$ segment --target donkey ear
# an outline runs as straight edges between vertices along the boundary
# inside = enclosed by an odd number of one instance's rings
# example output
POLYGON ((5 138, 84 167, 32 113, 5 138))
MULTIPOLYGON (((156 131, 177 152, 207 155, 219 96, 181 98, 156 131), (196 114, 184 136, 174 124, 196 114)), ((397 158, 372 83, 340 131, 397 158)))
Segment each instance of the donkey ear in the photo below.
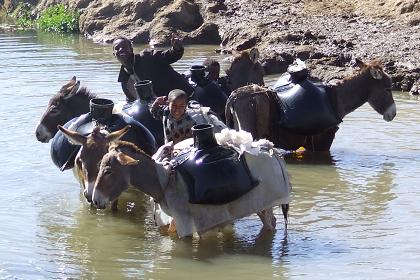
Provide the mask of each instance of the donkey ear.
POLYGON ((121 163, 119 164, 127 166, 131 165, 135 165, 139 164, 139 160, 134 159, 131 157, 121 152, 120 151, 117 155, 117 160, 121 163))
POLYGON ((72 131, 65 128, 60 125, 57 125, 58 128, 70 141, 71 142, 77 145, 85 145, 87 140, 87 137, 84 136, 75 131, 72 131))
POLYGON ((373 68, 373 67, 369 69, 371 75, 374 79, 379 80, 383 78, 383 74, 381 70, 376 68, 373 68))
POLYGON ((106 137, 109 142, 115 141, 119 139, 125 135, 129 130, 131 127, 132 126, 128 125, 123 128, 117 131, 115 131, 111 133, 106 137))
POLYGON ((254 64, 258 62, 259 56, 259 50, 255 47, 251 49, 249 53, 249 56, 251 60, 254 64))
POLYGON ((68 99, 73 96, 73 95, 77 93, 78 90, 80 85, 80 81, 77 81, 76 83, 71 86, 67 88, 68 93, 64 94, 64 99, 68 99))
POLYGON ((357 58, 355 58, 355 62, 356 64, 359 68, 363 68, 367 66, 361 59, 357 58))
POLYGON ((117 149, 118 145, 117 143, 113 142, 111 142, 108 148, 108 152, 115 151, 117 149))
POLYGON ((70 78, 70 81, 69 81, 61 87, 60 92, 64 92, 69 90, 69 88, 71 88, 76 82, 76 76, 73 76, 71 80, 70 78))

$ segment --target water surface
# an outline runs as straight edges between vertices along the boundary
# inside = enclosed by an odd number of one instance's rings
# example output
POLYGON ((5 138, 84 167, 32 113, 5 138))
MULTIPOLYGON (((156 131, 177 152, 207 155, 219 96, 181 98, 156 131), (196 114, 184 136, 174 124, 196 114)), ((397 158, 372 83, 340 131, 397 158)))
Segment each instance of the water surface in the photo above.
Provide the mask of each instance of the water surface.
MULTIPOLYGON (((0 34, 0 144, 3 148, 0 163, 0 279, 249 279, 420 279, 420 222, 419 188, 420 128, 418 121, 420 110, 418 99, 399 93, 395 94, 398 112, 394 121, 388 124, 366 104, 346 118, 338 133, 330 155, 302 160, 289 160, 288 167, 293 182, 293 201, 291 205, 289 230, 285 234, 280 211, 276 212, 278 221, 276 234, 259 235, 260 223, 257 217, 253 216, 238 221, 232 230, 218 236, 211 236, 204 240, 180 240, 160 234, 153 224, 143 196, 133 191, 124 195, 119 205, 121 210, 117 213, 93 210, 85 203, 76 180, 70 171, 60 172, 53 164, 49 155, 49 145, 37 142, 33 131, 50 97, 74 75, 86 86, 99 95, 117 101, 123 98, 117 78, 119 68, 109 45, 98 45, 78 36, 58 36, 28 32, 9 32, 2 30, 0 34)), ((214 46, 187 47, 185 57, 174 66, 183 73, 191 64, 200 63, 208 56, 223 59, 213 52, 214 46)))

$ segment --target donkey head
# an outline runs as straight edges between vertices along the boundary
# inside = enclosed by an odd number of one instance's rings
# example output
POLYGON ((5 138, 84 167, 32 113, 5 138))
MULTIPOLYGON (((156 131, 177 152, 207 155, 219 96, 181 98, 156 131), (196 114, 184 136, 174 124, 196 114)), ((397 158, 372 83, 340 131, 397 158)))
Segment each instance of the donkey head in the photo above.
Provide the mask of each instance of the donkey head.
POLYGON ((249 51, 244 51, 239 53, 235 53, 233 60, 230 66, 226 71, 228 78, 228 85, 230 90, 232 91, 238 88, 249 84, 253 84, 264 85, 263 76, 264 72, 262 67, 258 60, 259 56, 259 52, 257 48, 253 48, 249 51))
POLYGON ((131 171, 125 167, 139 164, 139 160, 134 159, 119 149, 118 143, 110 145, 108 153, 102 158, 99 171, 95 185, 92 199, 93 205, 99 209, 104 209, 111 202, 118 198, 121 193, 129 186, 129 179, 130 175, 126 173, 131 171))
POLYGON ((129 130, 130 126, 127 126, 117 131, 109 133, 106 129, 106 127, 98 125, 94 129, 88 136, 84 136, 77 132, 68 130, 61 126, 58 127, 69 140, 74 143, 82 146, 75 160, 75 165, 78 169, 81 175, 81 180, 84 187, 84 194, 87 200, 90 202, 92 201, 92 195, 95 181, 99 171, 99 166, 103 157, 108 151, 110 143, 119 139, 129 130))
POLYGON ((372 107, 375 111, 382 115, 384 120, 388 121, 392 121, 396 115, 396 107, 395 102, 393 98, 392 91, 392 81, 390 76, 384 71, 382 67, 378 61, 374 61, 368 64, 366 64, 359 59, 356 59, 356 64, 361 68, 361 72, 366 74, 369 78, 369 82, 365 84, 369 93, 368 102, 372 107))
POLYGON ((54 95, 50 100, 45 111, 37 125, 35 133, 38 141, 45 143, 49 142, 57 132, 57 125, 63 125, 67 122, 75 117, 80 116, 81 114, 89 112, 89 100, 95 97, 84 87, 80 88, 80 81, 77 81, 75 76, 69 82, 63 85, 59 92, 54 95))

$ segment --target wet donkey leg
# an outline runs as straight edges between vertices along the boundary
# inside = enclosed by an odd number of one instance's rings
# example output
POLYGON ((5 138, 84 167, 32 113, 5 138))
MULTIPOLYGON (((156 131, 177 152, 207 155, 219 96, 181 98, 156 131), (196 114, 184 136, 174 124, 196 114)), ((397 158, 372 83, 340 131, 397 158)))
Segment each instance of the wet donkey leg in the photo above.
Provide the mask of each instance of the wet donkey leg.
POLYGON ((261 220, 263 224, 263 230, 271 230, 269 231, 275 230, 276 224, 276 219, 273 213, 273 209, 272 208, 268 208, 261 211, 257 212, 257 214, 261 220))

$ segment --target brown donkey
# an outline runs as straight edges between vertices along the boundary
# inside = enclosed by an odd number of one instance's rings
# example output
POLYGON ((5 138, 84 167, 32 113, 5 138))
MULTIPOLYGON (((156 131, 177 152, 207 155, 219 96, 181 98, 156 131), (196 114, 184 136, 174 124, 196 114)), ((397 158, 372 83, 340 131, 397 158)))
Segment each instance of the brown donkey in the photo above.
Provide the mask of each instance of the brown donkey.
POLYGON ((77 81, 75 75, 69 82, 62 86, 62 87, 50 100, 45 111, 36 127, 35 133, 38 141, 45 143, 50 141, 58 131, 57 126, 59 125, 63 125, 72 119, 81 115, 89 112, 89 100, 97 97, 84 87, 80 87, 80 81, 77 81))
MULTIPOLYGON (((339 126, 333 126, 316 135, 303 135, 294 133, 278 125, 280 115, 276 97, 276 93, 262 87, 255 85, 250 85, 239 89, 233 92, 229 98, 226 107, 226 117, 227 125, 236 129, 241 129, 250 132, 255 139, 267 138, 274 143, 277 147, 288 150, 295 150, 301 147, 311 151, 329 151, 339 126)), ((346 78, 336 85, 327 87, 327 93, 332 106, 338 118, 342 120, 347 115, 365 103, 368 102, 375 111, 382 115, 384 120, 389 121, 393 120, 396 114, 396 106, 392 94, 392 83, 391 79, 384 71, 380 64, 376 61, 366 64, 359 60, 356 61, 361 71, 350 77, 346 78)))
POLYGON ((259 52, 257 48, 252 48, 251 50, 234 53, 234 56, 231 64, 227 70, 225 71, 227 75, 227 81, 230 92, 239 88, 247 85, 252 84, 264 85, 263 77, 264 73, 262 66, 258 61, 259 57, 259 52))
MULTIPOLYGON (((89 203, 92 201, 92 195, 95 181, 99 171, 99 165, 103 157, 108 151, 110 143, 119 139, 125 135, 131 126, 127 126, 117 131, 109 133, 104 126, 99 125, 94 128, 93 132, 86 136, 74 131, 69 130, 61 126, 57 126, 72 143, 82 146, 81 147, 75 159, 74 172, 84 189, 84 195, 89 203)), ((112 206, 115 210, 116 203, 112 206)))

